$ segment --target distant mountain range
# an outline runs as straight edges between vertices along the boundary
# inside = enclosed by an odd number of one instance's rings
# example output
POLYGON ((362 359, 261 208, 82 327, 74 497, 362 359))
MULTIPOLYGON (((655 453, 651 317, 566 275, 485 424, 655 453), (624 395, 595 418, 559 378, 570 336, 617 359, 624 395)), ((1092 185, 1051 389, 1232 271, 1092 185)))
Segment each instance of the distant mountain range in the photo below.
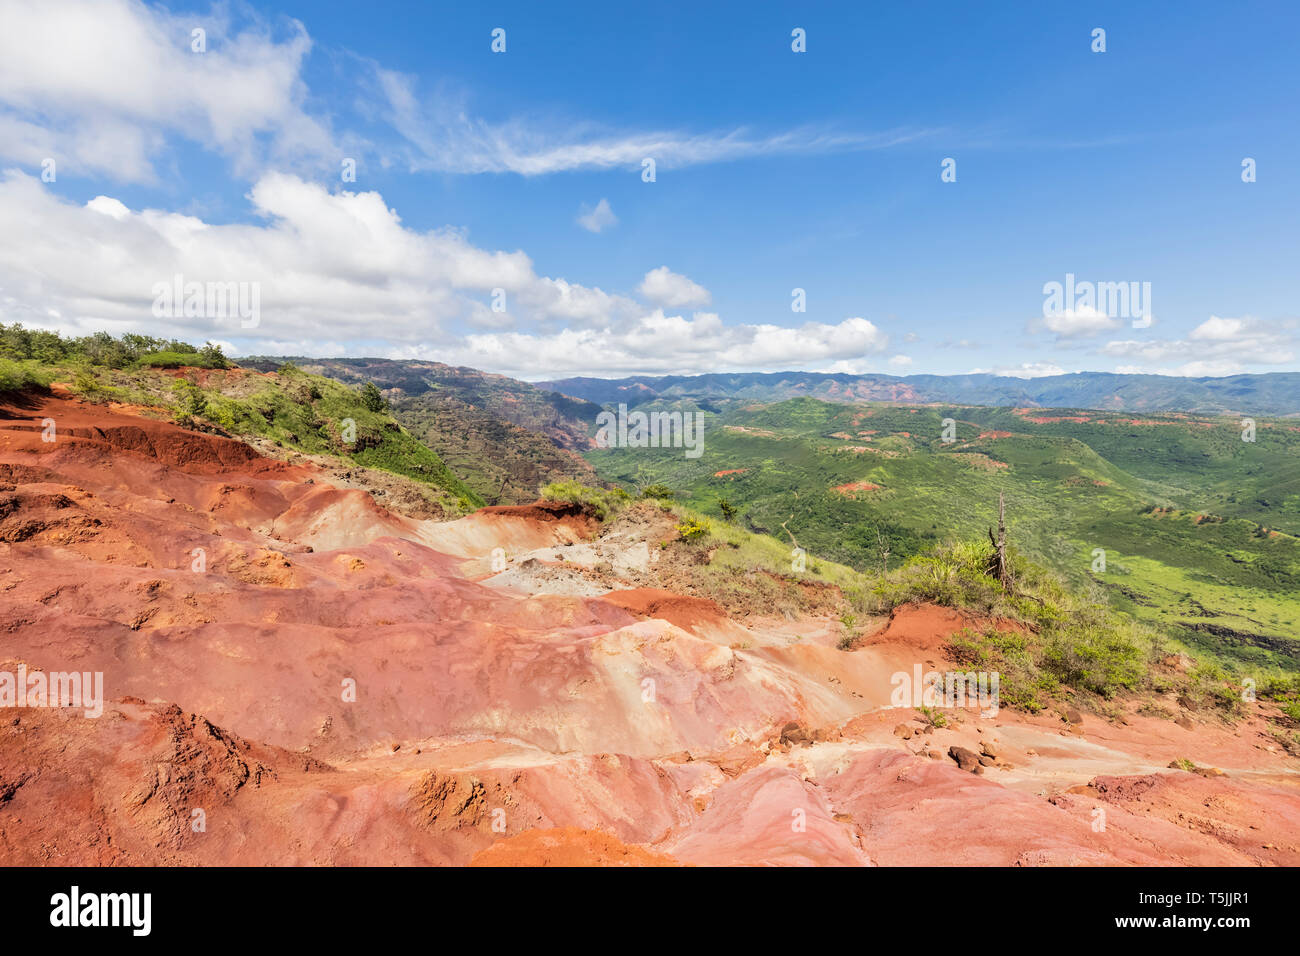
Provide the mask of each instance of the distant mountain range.
POLYGON ((625 402, 631 406, 661 400, 737 399, 769 402, 804 396, 836 402, 882 401, 915 404, 936 402, 991 406, 1081 408, 1150 412, 1179 411, 1207 414, 1300 416, 1300 372, 1246 374, 1216 378, 1189 378, 1155 375, 1085 372, 1026 379, 988 374, 895 376, 879 374, 852 375, 805 372, 720 373, 691 376, 635 376, 617 379, 571 378, 533 383, 538 387, 600 404, 625 402))

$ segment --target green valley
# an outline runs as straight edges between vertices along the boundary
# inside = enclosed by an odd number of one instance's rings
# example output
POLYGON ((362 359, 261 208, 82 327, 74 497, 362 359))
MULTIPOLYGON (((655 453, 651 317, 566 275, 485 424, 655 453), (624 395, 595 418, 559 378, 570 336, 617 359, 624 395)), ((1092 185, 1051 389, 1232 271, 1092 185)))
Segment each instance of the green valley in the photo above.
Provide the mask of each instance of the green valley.
POLYGON ((602 479, 629 487, 666 484, 686 506, 785 540, 813 555, 876 574, 943 544, 984 537, 995 522, 999 494, 1004 495, 1013 544, 1027 557, 1057 570, 1082 591, 1150 623, 1188 648, 1252 666, 1300 670, 1300 500, 1295 491, 1300 460, 1300 430, 1285 420, 1259 420, 1254 442, 1244 441, 1239 418, 936 405, 842 404, 803 398, 768 405, 725 401, 709 405, 703 456, 688 460, 679 449, 608 448, 586 453, 602 479))

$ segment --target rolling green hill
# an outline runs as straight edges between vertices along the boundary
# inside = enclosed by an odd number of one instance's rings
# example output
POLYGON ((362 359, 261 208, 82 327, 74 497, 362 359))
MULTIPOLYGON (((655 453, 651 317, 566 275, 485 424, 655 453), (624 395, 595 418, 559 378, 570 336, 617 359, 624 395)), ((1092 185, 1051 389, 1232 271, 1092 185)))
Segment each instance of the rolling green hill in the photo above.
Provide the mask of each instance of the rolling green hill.
POLYGON ((1189 646, 1244 661, 1300 670, 1300 522, 1292 492, 1300 450, 1300 433, 1284 422, 1259 421, 1255 443, 1243 442, 1237 419, 947 406, 852 405, 799 399, 768 405, 727 403, 719 413, 708 413, 703 455, 689 460, 680 449, 599 448, 586 454, 603 479, 639 487, 658 482, 675 489, 683 503, 714 516, 738 508, 736 520, 753 530, 796 542, 811 553, 864 570, 892 566, 944 542, 981 537, 994 522, 999 493, 1004 494, 1014 542, 1029 558, 1055 568, 1080 589, 1095 588, 1098 598, 1151 622, 1189 646), (952 419, 951 442, 944 442, 944 419, 952 419))

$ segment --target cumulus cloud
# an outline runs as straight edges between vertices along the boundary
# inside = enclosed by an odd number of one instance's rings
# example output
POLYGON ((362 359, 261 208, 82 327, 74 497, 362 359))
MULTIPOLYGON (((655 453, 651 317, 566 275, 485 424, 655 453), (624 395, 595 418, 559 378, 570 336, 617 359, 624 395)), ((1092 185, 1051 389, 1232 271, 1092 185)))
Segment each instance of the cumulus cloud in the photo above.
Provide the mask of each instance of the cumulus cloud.
MULTIPOLYGON (((12 169, 0 176, 0 319, 82 335, 103 329, 227 341, 233 353, 358 354, 432 358, 535 378, 566 374, 761 368, 776 369, 854 359, 885 350, 889 338, 871 322, 855 316, 834 324, 810 322, 798 327, 726 323, 715 313, 673 314, 621 294, 537 274, 527 254, 478 248, 460 230, 411 230, 377 192, 334 192, 290 174, 265 174, 247 194, 260 223, 217 224, 159 209, 134 210, 106 194, 79 205, 62 197, 34 177, 12 169), (220 315, 154 316, 155 287, 179 275, 185 282, 248 283, 259 287, 260 324, 250 329, 220 315), (505 311, 490 308, 496 289, 504 293, 505 311)), ((665 268, 647 273, 650 289, 661 300, 707 302, 707 290, 665 268)))
POLYGON ((13 320, 40 322, 57 313, 65 331, 82 333, 102 328, 155 329, 160 321, 151 315, 154 285, 182 274, 186 281, 258 283, 263 320, 259 329, 231 329, 214 316, 172 321, 168 333, 205 337, 309 339, 326 334, 338 341, 425 340, 461 321, 502 325, 502 317, 486 306, 494 289, 504 289, 509 321, 519 309, 538 319, 581 319, 635 308, 635 303, 566 281, 538 276, 525 253, 481 250, 456 230, 417 231, 407 228, 376 192, 333 192, 289 174, 268 174, 257 181, 247 197, 265 224, 211 224, 191 216, 151 209, 132 211, 118 200, 102 195, 81 206, 60 197, 34 177, 10 170, 0 178, 0 313, 13 320))
POLYGON ((1067 310, 1045 316, 1042 320, 1043 326, 1056 335, 1060 339, 1093 337, 1118 328, 1122 323, 1120 319, 1108 315, 1094 308, 1067 310))
POLYGON ((145 182, 155 179, 154 162, 172 136, 189 140, 229 157, 238 172, 249 175, 271 161, 283 168, 330 159, 337 165, 338 150, 328 121, 306 113, 307 91, 300 72, 313 43, 301 23, 291 20, 278 36, 261 22, 234 28, 220 7, 210 16, 177 15, 130 0, 0 0, 0 158, 35 165, 53 157, 59 172, 101 175, 118 182, 145 182), (191 30, 206 30, 206 52, 193 52, 191 30))
POLYGON ((606 199, 602 197, 594 207, 584 204, 576 221, 583 228, 594 233, 599 233, 604 229, 617 224, 618 220, 606 199))
POLYGON ((684 374, 721 370, 779 370, 800 367, 818 367, 887 348, 888 337, 866 319, 850 318, 836 324, 809 323, 796 328, 769 325, 725 325, 715 313, 697 313, 689 318, 656 311, 621 326, 596 329, 563 329, 552 334, 508 333, 470 335, 443 360, 490 369, 533 379, 580 375, 611 375, 641 373, 684 374))
POLYGON ((666 266, 662 266, 647 273, 638 289, 643 298, 655 304, 669 308, 687 308, 708 305, 711 301, 711 295, 708 290, 686 277, 673 272, 666 266))
POLYGON ((1181 339, 1117 340, 1107 342, 1101 349, 1101 353, 1110 357, 1140 360, 1120 366, 1127 371, 1193 376, 1221 376, 1239 373, 1251 367, 1287 364, 1293 361, 1296 355, 1297 325, 1296 321, 1268 322, 1250 317, 1228 318, 1211 316, 1181 339))

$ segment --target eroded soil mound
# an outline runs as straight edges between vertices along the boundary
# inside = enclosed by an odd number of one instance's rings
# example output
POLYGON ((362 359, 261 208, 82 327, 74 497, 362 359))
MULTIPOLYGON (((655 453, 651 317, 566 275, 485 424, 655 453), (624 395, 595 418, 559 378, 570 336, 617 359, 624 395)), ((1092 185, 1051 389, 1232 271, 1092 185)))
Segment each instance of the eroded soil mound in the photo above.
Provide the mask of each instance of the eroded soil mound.
POLYGON ((841 650, 839 620, 815 599, 803 617, 739 612, 687 591, 695 565, 659 565, 673 520, 650 504, 605 527, 563 502, 487 509, 453 522, 423 520, 418 509, 395 510, 321 462, 265 458, 244 443, 54 396, 30 396, 0 408, 0 674, 103 673, 102 716, 77 707, 0 707, 0 864, 398 864, 569 865, 780 864, 1295 864, 1300 853, 1298 762, 1271 744, 1257 713, 1237 725, 1157 719, 1129 710, 1104 717, 950 711, 941 727, 912 708, 890 706, 897 674, 946 665, 945 646, 972 619, 948 608, 903 606, 850 651, 841 650))

